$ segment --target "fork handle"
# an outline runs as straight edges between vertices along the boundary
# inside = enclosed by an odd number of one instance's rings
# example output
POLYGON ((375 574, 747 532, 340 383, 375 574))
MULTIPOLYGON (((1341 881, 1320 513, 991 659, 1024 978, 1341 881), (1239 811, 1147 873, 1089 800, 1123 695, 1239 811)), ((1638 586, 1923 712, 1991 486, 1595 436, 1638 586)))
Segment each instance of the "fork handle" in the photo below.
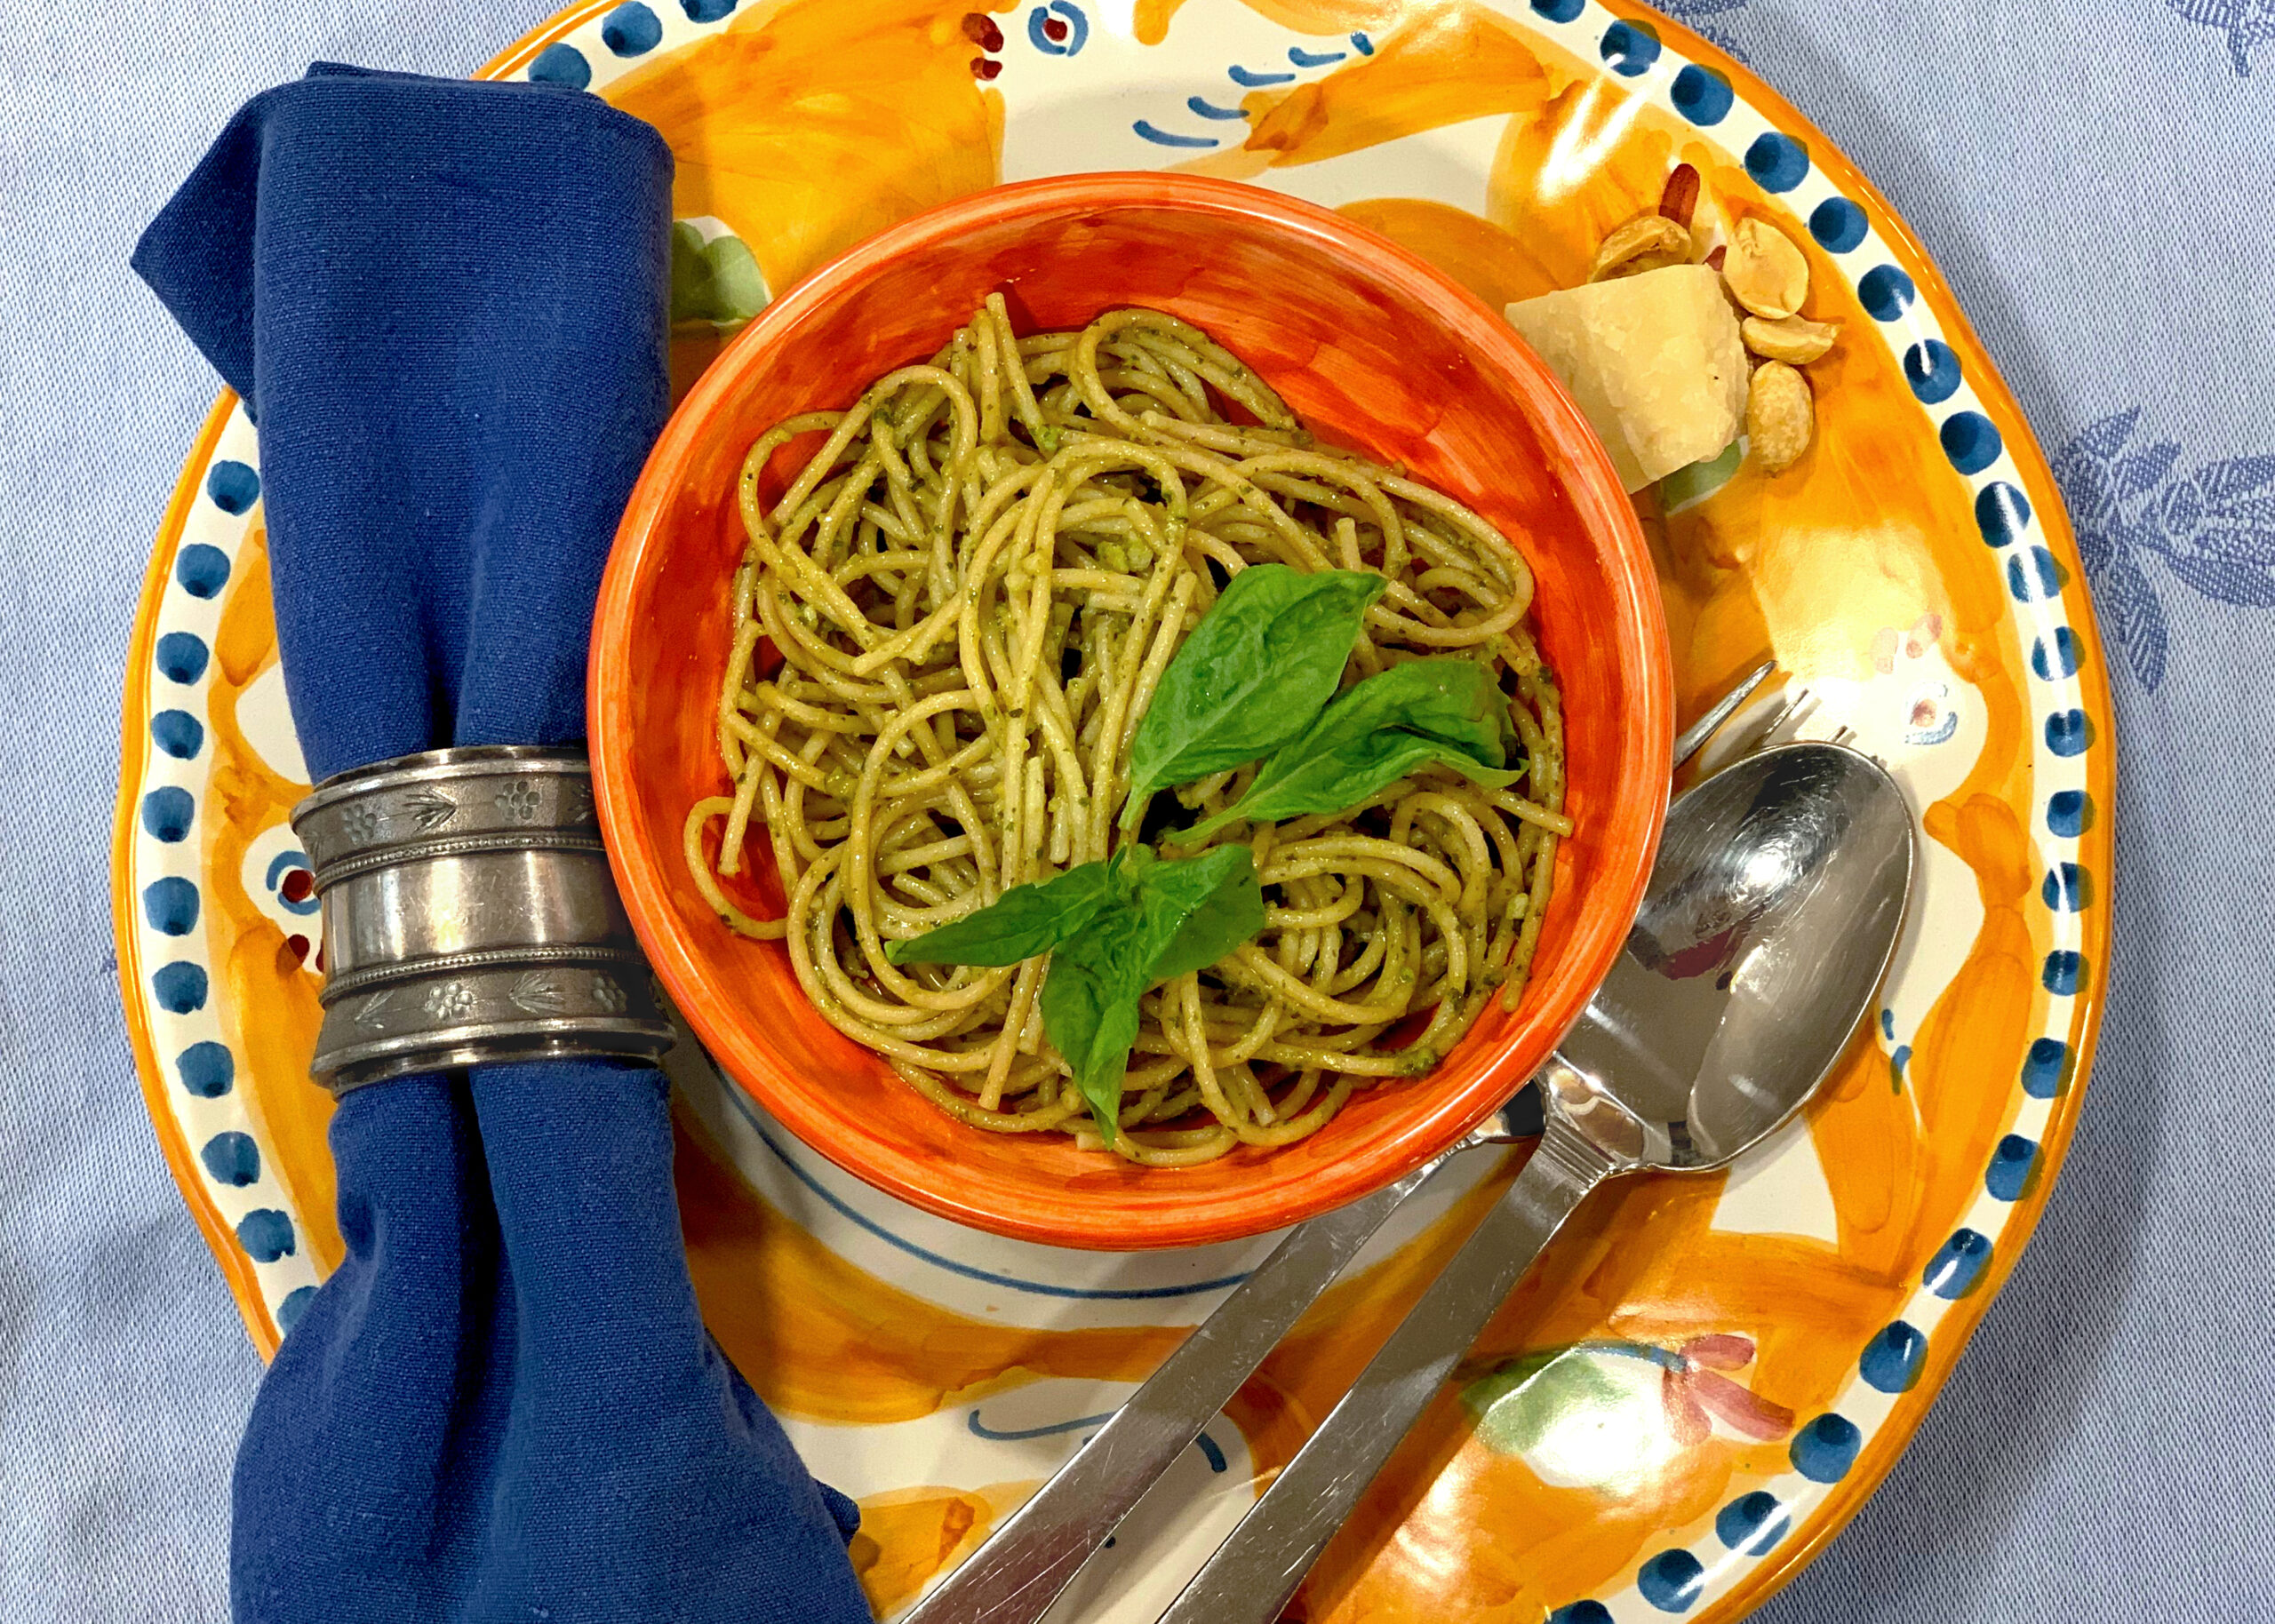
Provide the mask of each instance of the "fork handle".
POLYGON ((1160 1624, 1272 1624, 1379 1470, 1537 1255, 1587 1193, 1613 1172, 1612 1161, 1553 1111, 1540 1146, 1523 1171, 1308 1441, 1162 1616, 1160 1624))

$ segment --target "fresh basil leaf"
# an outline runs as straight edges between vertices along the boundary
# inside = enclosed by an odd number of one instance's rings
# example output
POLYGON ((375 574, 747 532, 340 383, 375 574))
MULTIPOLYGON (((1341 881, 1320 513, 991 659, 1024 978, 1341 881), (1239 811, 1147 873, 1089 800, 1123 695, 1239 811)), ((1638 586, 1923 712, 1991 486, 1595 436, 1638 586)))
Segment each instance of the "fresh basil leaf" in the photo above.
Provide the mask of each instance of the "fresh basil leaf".
POLYGON ((1138 1000, 1160 981, 1214 963, 1263 928, 1265 910, 1251 854, 1244 845, 1213 848, 1192 858, 1164 862, 1145 846, 1132 843, 1105 862, 1084 864, 1048 880, 1014 888, 987 907, 911 941, 891 943, 886 952, 890 962, 1006 966, 1047 952, 1053 955, 1040 1001, 1046 1031, 1070 1069, 1104 1135, 1114 1135, 1122 1086, 1139 1023, 1138 1000))
POLYGON ((887 946, 887 959, 895 965, 918 963, 1002 967, 1048 952, 1086 927, 1115 899, 1115 876, 1107 863, 1088 863, 1048 880, 1011 888, 991 904, 916 938, 892 943, 887 946))
POLYGON ((1040 999, 1046 1033, 1073 1071, 1075 1085, 1090 1108, 1100 1134, 1111 1142, 1118 1134, 1118 1115, 1129 1055, 1138 1031, 1140 990, 1126 991, 1130 978, 1112 949, 1112 940, 1120 933, 1108 929, 1086 932, 1055 951, 1040 999))
POLYGON ((1102 1135, 1114 1140, 1122 1111, 1122 1082, 1130 1065, 1130 1045, 1138 1041, 1138 1002, 1145 987, 1130 990, 1136 981, 1125 955, 1114 950, 1130 933, 1113 928, 1116 919, 1069 943, 1051 955, 1051 971, 1042 984, 1042 1028, 1074 1072, 1074 1087, 1080 1088, 1102 1135))
POLYGON ((1252 566, 1236 574, 1169 664, 1132 739, 1130 790, 1121 817, 1124 830, 1137 828, 1153 793, 1245 764, 1271 752, 1312 720, 1334 693, 1356 641, 1366 610, 1387 588, 1385 578, 1373 572, 1340 570, 1305 573, 1282 564, 1252 566))
POLYGON ((1106 864, 1111 883, 1111 894, 1117 902, 1123 904, 1134 903, 1145 876, 1159 861, 1152 848, 1141 843, 1132 843, 1124 846, 1107 859, 1106 864))
POLYGON ((1128 1058, 1138 1031, 1141 996, 1161 982, 1216 962, 1262 929, 1265 912, 1251 854, 1246 846, 1226 846, 1178 861, 1158 860, 1144 847, 1125 848, 1109 866, 1131 882, 1129 893, 1102 912, 1055 951, 1040 1002, 1046 1032, 1071 1068, 1103 1135, 1114 1136, 1128 1058))
POLYGON ((1158 863, 1140 884, 1139 904, 1145 924, 1142 944, 1151 955, 1146 973, 1147 987, 1212 965, 1263 930, 1265 910, 1249 847, 1238 844, 1214 848, 1190 860, 1158 863), (1173 919, 1175 924, 1164 937, 1162 927, 1173 919))
POLYGON ((1521 776, 1521 768, 1506 767, 1513 740, 1505 698, 1485 667, 1466 658, 1441 657, 1406 662, 1364 680, 1337 697, 1309 727, 1281 747, 1265 762, 1238 802, 1175 837, 1181 843, 1195 840, 1233 819, 1264 822, 1337 810, 1359 803, 1399 778, 1433 762, 1449 766, 1475 782, 1499 788, 1521 776))

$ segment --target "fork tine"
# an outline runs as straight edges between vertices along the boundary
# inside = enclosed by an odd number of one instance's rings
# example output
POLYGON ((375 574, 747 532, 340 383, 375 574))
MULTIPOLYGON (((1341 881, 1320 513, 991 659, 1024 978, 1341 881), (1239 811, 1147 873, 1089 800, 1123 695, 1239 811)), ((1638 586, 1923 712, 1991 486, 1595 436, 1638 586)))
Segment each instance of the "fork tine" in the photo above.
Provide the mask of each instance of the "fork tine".
POLYGON ((1764 748, 1782 731, 1792 729, 1797 737, 1800 728, 1816 710, 1820 701, 1805 685, 1792 691, 1782 706, 1760 731, 1757 748, 1764 748))
POLYGON ((1775 669, 1775 661, 1768 661, 1753 670, 1677 737, 1673 746, 1672 767, 1680 769, 1763 683, 1775 669))

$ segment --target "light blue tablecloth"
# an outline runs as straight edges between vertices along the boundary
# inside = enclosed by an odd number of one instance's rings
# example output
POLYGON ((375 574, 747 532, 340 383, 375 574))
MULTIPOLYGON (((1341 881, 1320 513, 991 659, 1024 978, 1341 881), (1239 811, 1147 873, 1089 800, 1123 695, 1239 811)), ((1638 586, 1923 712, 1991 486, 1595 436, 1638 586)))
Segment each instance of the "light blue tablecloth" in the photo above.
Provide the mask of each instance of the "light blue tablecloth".
MULTIPOLYGON (((2124 761, 2110 1016, 2078 1139, 2039 1235, 1911 1452, 1848 1533, 1760 1615, 1767 1624, 2097 1624, 2275 1619, 2275 1249, 2268 1079, 2275 1053, 2266 827, 2275 782, 2275 0, 1672 1, 1666 8, 1740 50, 1874 178, 1939 259, 2067 482, 2111 638, 2124 761)), ((226 1474, 259 1370, 235 1310, 165 1173, 134 1081, 114 981, 107 869, 120 669, 150 536, 213 382, 125 266, 132 239, 239 100, 321 58, 455 74, 543 18, 542 3, 472 9, 433 0, 251 0, 228 7, 122 0, 100 10, 12 7, 0 61, 0 1623, 224 1620, 226 1474)))

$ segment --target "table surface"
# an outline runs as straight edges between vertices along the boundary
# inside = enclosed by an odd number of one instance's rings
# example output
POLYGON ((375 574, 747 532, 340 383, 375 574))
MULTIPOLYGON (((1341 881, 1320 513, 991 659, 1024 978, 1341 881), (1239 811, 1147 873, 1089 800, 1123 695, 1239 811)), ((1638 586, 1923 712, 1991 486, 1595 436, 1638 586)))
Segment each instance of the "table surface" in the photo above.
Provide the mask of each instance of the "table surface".
MULTIPOLYGON (((2263 1618, 2275 1612, 2275 1363, 2266 1353, 2275 1272, 2266 1209, 2275 1166, 2262 1103, 2275 1040, 2264 888, 2275 768, 2275 0, 1663 0, 1665 9, 1742 53, 1875 179, 1941 264, 2064 479, 2110 643, 2120 737, 2116 939, 2104 1035, 2075 1146, 2033 1243, 1906 1458, 1848 1532, 1757 1617, 1766 1624, 2005 1624, 2263 1618), (2238 561, 2188 568, 2205 498, 2226 505, 2238 561)), ((11 514, 0 601, 0 688, 17 716, 0 744, 0 1621, 225 1620, 228 1472, 259 1370, 232 1303, 168 1176, 143 1111, 119 1011, 107 882, 120 670, 151 535, 214 380, 125 266, 134 237, 242 99, 320 59, 460 74, 547 14, 525 0, 489 9, 408 0, 33 11, 19 0, 0 65, 0 510, 11 514)))

